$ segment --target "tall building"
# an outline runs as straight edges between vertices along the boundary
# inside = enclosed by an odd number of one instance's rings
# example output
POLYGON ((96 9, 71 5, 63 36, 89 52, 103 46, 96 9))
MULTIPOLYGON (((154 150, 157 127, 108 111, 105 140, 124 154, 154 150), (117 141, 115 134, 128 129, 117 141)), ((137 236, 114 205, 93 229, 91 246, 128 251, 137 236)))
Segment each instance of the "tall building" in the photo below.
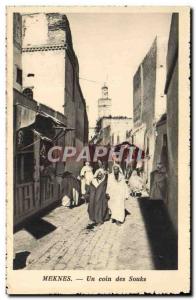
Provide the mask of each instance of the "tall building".
POLYGON ((95 137, 95 142, 100 145, 116 145, 126 141, 128 141, 128 136, 131 129, 132 131, 133 122, 132 118, 130 118, 122 116, 110 116, 106 117, 103 117, 98 120, 97 125, 97 129, 96 127, 97 134, 95 137))
MULTIPOLYGON (((79 81, 79 66, 77 58, 73 48, 71 32, 68 20, 66 15, 58 13, 38 13, 34 14, 26 14, 22 15, 22 57, 23 79, 23 93, 31 93, 33 98, 38 101, 65 115, 67 120, 67 126, 74 129, 66 134, 66 145, 75 146, 80 149, 88 142, 88 119, 86 111, 86 104, 81 89, 79 81)), ((79 167, 73 165, 69 166, 73 172, 77 174, 79 167)))
POLYGON ((133 125, 132 142, 141 149, 144 150, 148 158, 144 165, 144 174, 146 177, 148 188, 150 184, 150 173, 155 168, 157 161, 154 160, 155 146, 157 131, 156 125, 165 113, 166 111, 166 98, 164 92, 164 88, 166 77, 166 64, 167 42, 165 38, 156 37, 151 47, 136 71, 133 80, 133 125))
POLYGON ((167 55, 167 75, 165 89, 165 93, 167 97, 167 144, 168 166, 168 171, 167 169, 168 177, 168 186, 167 205, 170 216, 174 227, 177 233, 178 225, 178 136, 179 132, 178 121, 178 104, 179 100, 178 95, 178 55, 179 31, 178 26, 179 18, 177 13, 173 13, 172 18, 169 37, 167 55))
POLYGON ((108 88, 105 83, 102 88, 102 97, 98 99, 98 118, 107 117, 111 115, 111 100, 108 96, 108 88))

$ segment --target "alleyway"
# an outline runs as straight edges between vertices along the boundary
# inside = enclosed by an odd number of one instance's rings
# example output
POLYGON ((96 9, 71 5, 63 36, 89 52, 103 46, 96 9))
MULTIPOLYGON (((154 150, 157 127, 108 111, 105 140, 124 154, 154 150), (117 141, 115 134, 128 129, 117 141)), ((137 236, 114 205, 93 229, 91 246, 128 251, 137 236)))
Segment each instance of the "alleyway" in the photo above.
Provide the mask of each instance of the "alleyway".
POLYGON ((87 206, 84 204, 78 207, 71 209, 60 206, 49 213, 43 218, 38 220, 14 234, 14 242, 16 257, 14 263, 14 269, 24 268, 29 269, 54 269, 58 270, 63 269, 123 269, 135 270, 172 269, 177 269, 177 248, 175 235, 166 213, 163 207, 162 203, 145 199, 137 199, 130 197, 126 202, 126 221, 122 226, 118 226, 109 221, 99 227, 92 229, 87 228, 88 223, 87 206))

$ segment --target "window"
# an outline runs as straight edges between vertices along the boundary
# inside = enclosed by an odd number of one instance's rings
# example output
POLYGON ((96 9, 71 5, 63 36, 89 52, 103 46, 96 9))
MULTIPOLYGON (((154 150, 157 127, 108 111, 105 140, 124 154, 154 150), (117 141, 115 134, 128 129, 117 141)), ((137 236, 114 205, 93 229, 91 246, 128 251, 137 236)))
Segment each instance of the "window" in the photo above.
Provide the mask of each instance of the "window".
POLYGON ((17 67, 16 74, 16 82, 21 85, 22 85, 22 70, 17 67))
POLYGON ((32 73, 29 73, 28 72, 27 77, 33 77, 36 76, 32 73))

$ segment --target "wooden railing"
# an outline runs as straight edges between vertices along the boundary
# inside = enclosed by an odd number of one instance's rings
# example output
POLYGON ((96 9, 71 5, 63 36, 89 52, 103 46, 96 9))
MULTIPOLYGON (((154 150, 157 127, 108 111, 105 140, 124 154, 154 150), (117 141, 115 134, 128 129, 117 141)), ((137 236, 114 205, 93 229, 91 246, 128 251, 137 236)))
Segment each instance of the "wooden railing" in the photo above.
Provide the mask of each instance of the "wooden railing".
POLYGON ((17 184, 16 189, 15 187, 14 208, 14 225, 16 225, 24 221, 29 217, 35 214, 37 214, 41 212, 44 208, 46 208, 53 203, 58 202, 56 201, 60 200, 61 194, 61 186, 56 181, 54 182, 49 181, 47 178, 42 178, 40 184, 41 191, 40 189, 39 197, 35 197, 35 195, 34 188, 35 190, 34 182, 29 182, 22 184, 17 184))
POLYGON ((18 184, 17 185, 15 190, 14 207, 14 223, 18 223, 18 222, 23 220, 24 219, 29 215, 31 215, 35 210, 36 212, 36 204, 34 200, 34 183, 32 182, 26 182, 28 183, 18 184))

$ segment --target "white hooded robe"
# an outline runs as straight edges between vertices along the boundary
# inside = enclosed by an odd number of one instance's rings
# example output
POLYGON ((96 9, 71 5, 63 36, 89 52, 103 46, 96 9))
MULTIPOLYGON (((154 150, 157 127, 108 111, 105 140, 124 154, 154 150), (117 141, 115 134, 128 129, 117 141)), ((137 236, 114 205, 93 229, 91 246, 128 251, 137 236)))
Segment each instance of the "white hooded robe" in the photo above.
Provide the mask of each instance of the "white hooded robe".
POLYGON ((115 178, 114 173, 110 173, 108 177, 108 180, 106 193, 109 194, 110 198, 108 202, 108 205, 112 213, 111 218, 121 222, 124 222, 125 216, 125 199, 129 197, 128 188, 123 174, 119 172, 119 177, 117 181, 115 178))

